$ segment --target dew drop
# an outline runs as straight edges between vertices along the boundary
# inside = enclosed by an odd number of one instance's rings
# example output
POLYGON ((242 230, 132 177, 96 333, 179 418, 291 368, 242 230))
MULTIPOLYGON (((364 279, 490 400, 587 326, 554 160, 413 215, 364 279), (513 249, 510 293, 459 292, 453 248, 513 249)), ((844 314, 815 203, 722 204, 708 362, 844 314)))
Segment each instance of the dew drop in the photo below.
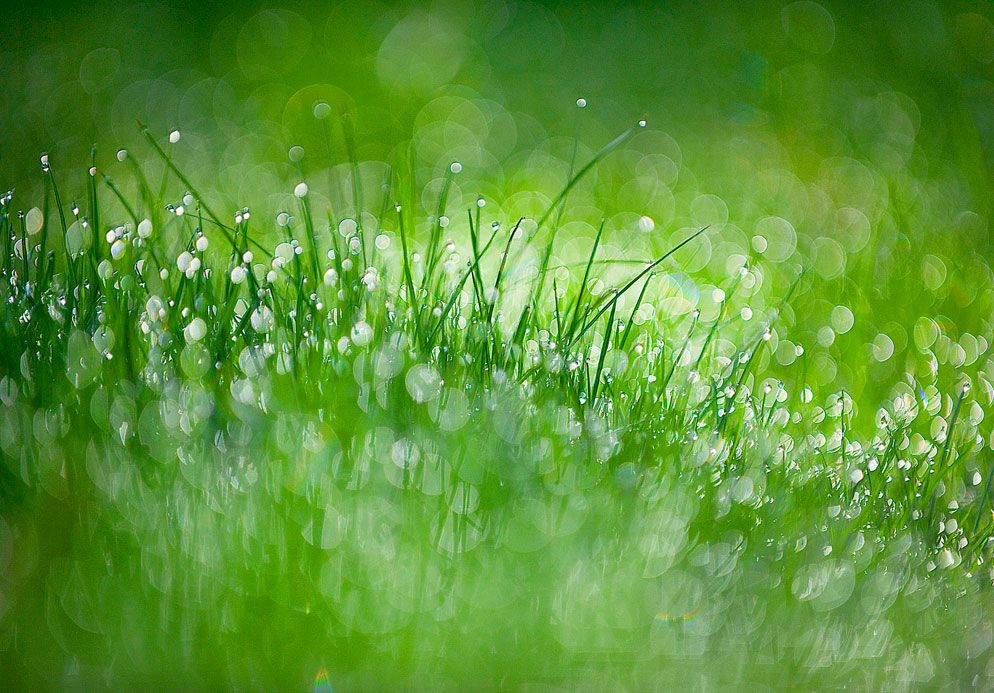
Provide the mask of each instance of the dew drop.
POLYGON ((183 250, 177 258, 176 264, 179 271, 185 273, 190 266, 193 258, 191 253, 183 250))
POLYGON ((186 339, 188 343, 194 343, 200 340, 206 335, 207 329, 206 323, 203 319, 196 317, 188 324, 184 331, 186 339))
POLYGON ((331 113, 331 106, 324 102, 318 102, 314 107, 313 112, 315 119, 324 119, 328 117, 331 113))

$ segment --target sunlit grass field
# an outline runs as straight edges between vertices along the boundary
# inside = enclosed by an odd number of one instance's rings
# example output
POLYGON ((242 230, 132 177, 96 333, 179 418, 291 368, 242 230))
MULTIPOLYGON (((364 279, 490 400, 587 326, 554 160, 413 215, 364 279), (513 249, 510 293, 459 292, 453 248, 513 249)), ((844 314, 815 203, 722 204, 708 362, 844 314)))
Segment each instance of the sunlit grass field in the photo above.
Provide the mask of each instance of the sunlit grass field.
MULTIPOLYGON (((32 170, 0 199, 0 676, 14 690, 563 690, 991 688, 994 684, 992 609, 994 298, 984 137, 956 127, 972 121, 941 100, 941 86, 887 82, 888 63, 846 30, 859 24, 842 8, 799 2, 708 21, 756 23, 770 54, 727 48, 698 69, 711 77, 733 63, 735 101, 696 119, 678 110, 635 109, 622 89, 607 100, 597 79, 543 115, 507 88, 530 64, 491 48, 502 37, 549 44, 565 65, 571 58, 568 10, 518 6, 494 14, 411 14, 380 27, 374 66, 398 113, 389 118, 381 94, 318 83, 289 88, 313 23, 306 12, 271 11, 219 24, 210 51, 216 66, 237 60, 241 77, 146 82, 111 93, 120 60, 103 48, 87 50, 73 83, 114 126, 92 148, 68 139, 32 155, 32 170), (250 118, 236 120, 235 88, 253 81, 250 118), (436 49, 412 58, 410 42, 428 30, 436 49)), ((944 80, 994 60, 994 24, 965 11, 903 27, 888 59, 904 69, 918 53, 934 60, 929 21, 950 26, 944 80)), ((325 35, 364 21, 343 4, 329 17, 325 35)), ((696 37, 697 19, 677 13, 676 36, 696 37)))

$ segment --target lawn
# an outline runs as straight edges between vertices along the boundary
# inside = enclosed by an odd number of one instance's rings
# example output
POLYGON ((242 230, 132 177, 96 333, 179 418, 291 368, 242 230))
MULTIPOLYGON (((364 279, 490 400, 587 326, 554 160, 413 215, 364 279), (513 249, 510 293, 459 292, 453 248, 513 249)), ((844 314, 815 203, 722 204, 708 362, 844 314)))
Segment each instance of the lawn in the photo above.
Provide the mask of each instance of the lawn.
POLYGON ((972 6, 918 4, 915 13, 805 1, 740 8, 477 3, 369 9, 353 4, 200 15, 192 26, 158 5, 108 17, 148 40, 147 56, 96 40, 97 18, 84 18, 74 39, 61 11, 15 18, 0 73, 9 77, 0 170, 17 186, 0 199, 0 675, 15 690, 429 690, 912 689, 994 687, 992 448, 994 278, 989 220, 994 24, 972 6), (184 72, 160 67, 167 56, 187 60, 184 72))

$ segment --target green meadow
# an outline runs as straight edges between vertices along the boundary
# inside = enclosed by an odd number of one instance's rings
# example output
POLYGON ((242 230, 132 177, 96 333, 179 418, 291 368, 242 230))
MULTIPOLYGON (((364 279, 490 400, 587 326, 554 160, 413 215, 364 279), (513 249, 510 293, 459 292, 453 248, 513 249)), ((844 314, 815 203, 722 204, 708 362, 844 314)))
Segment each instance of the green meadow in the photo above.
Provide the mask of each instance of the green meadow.
POLYGON ((537 3, 481 2, 298 2, 281 6, 53 5, 12 11, 0 36, 0 688, 15 690, 553 690, 988 689, 994 686, 994 498, 994 318, 991 172, 994 161, 994 12, 979 3, 537 3))

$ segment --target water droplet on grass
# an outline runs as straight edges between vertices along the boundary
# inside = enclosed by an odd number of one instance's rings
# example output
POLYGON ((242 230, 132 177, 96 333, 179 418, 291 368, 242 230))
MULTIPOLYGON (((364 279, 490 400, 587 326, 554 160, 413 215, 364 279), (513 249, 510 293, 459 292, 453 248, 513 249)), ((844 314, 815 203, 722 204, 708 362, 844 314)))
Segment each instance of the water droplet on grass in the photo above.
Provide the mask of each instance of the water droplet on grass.
POLYGON ((97 270, 100 277, 106 281, 110 279, 113 275, 113 268, 111 264, 108 260, 103 260, 98 266, 97 270))
POLYGON ((34 206, 24 217, 26 230, 29 235, 37 234, 42 228, 44 224, 44 216, 41 210, 34 206))
POLYGON ((313 112, 314 118, 321 120, 325 119, 332 113, 332 109, 330 105, 324 102, 318 102, 314 107, 313 112))
POLYGON ((169 134, 169 144, 176 144, 180 141, 181 135, 180 131, 177 129, 173 129, 169 134))
POLYGON ((309 189, 307 183, 302 182, 297 184, 293 191, 295 196, 298 198, 304 198, 308 193, 309 189))
POLYGON ((190 322, 185 329, 185 337, 188 343, 194 343, 199 341, 206 335, 207 327, 205 321, 198 317, 190 322))
POLYGON ((186 272, 189 267, 190 267, 193 257, 191 253, 187 251, 183 251, 177 258, 176 264, 180 272, 186 272))

